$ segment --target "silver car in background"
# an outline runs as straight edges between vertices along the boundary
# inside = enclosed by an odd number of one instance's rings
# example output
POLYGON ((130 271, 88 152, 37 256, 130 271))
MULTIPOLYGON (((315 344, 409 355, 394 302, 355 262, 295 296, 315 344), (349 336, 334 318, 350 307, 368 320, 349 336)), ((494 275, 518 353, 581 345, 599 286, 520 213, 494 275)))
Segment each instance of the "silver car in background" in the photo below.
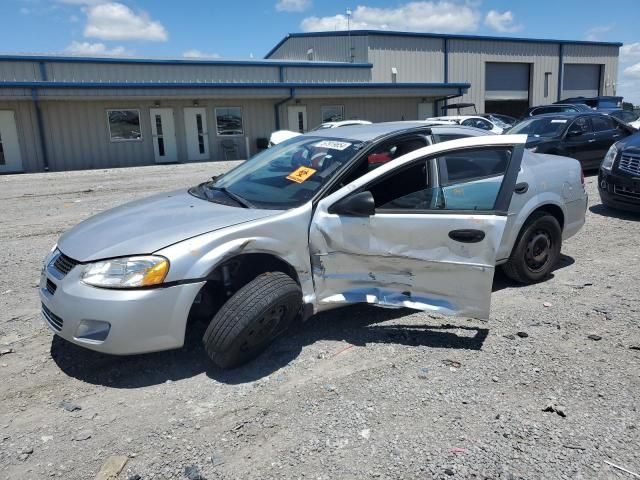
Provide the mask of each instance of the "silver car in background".
POLYGON ((194 187, 139 200, 96 215, 64 233, 46 259, 40 285, 43 316, 55 334, 84 347, 111 354, 134 354, 182 347, 190 318, 202 318, 208 325, 202 341, 210 357, 219 367, 232 368, 254 357, 293 321, 302 321, 316 313, 355 303, 407 308, 488 319, 495 266, 501 264, 511 278, 526 283, 541 281, 550 273, 559 256, 562 243, 583 226, 587 201, 579 163, 573 159, 535 154, 524 149, 525 135, 483 135, 462 127, 429 127, 421 122, 400 122, 324 130, 299 136, 263 152, 220 177, 194 187))

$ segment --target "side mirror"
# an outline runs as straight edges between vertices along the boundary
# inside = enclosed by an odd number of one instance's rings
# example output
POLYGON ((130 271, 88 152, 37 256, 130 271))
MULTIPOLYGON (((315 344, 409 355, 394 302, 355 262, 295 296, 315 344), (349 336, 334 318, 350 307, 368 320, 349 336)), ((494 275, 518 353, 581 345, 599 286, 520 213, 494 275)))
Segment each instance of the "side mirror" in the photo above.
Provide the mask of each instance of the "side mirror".
POLYGON ((349 196, 339 201, 329 209, 329 213, 341 215, 365 217, 363 216, 371 216, 375 214, 375 203, 374 198, 370 191, 364 191, 353 195, 349 196))

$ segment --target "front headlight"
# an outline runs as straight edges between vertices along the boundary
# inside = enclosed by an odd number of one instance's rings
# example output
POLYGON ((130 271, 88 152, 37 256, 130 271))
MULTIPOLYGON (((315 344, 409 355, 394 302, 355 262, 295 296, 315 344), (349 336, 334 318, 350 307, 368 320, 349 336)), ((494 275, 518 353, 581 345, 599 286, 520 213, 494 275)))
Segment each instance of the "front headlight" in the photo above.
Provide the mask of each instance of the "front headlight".
POLYGON ((135 256, 127 258, 119 258, 97 262, 87 265, 82 274, 82 281, 89 285, 106 288, 130 288, 152 286, 163 283, 169 269, 169 261, 163 257, 155 256, 135 256))
POLYGON ((601 168, 608 171, 611 171, 614 162, 617 156, 618 150, 614 143, 609 149, 601 164, 601 168))

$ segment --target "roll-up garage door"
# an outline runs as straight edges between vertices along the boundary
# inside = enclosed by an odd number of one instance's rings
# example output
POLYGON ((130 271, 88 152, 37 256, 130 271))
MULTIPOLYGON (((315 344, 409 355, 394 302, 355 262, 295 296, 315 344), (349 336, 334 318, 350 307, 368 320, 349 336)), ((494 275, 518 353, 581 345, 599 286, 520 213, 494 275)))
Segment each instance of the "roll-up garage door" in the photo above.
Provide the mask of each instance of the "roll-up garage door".
POLYGON ((579 97, 577 96, 591 97, 599 95, 601 74, 601 65, 593 64, 564 64, 564 72, 562 98, 579 97))
POLYGON ((485 113, 500 113, 514 116, 518 116, 522 115, 529 105, 530 67, 529 63, 507 63, 487 62, 485 66, 485 113))

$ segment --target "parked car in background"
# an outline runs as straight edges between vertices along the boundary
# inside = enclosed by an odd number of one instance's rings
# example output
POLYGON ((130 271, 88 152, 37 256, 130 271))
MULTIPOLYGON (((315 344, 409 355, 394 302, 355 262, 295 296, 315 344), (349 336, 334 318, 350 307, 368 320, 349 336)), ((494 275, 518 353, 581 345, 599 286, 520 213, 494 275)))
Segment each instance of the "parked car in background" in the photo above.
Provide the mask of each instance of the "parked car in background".
POLYGON ((606 155, 600 167, 598 178, 598 188, 602 203, 610 207, 640 213, 640 133, 636 133, 612 145, 606 155))
POLYGON ((202 318, 208 325, 202 341, 212 361, 223 369, 240 365, 258 354, 293 321, 302 321, 319 312, 356 303, 368 303, 385 307, 404 307, 448 315, 488 318, 495 265, 504 265, 505 272, 518 281, 528 283, 544 280, 559 258, 562 242, 579 231, 584 222, 587 201, 579 163, 572 159, 535 154, 525 149, 525 135, 483 135, 425 146, 433 131, 421 122, 399 122, 310 132, 262 152, 223 175, 190 188, 152 196, 97 214, 63 234, 46 258, 39 287, 43 318, 56 335, 86 348, 110 354, 134 354, 182 347, 189 318, 202 318), (371 156, 388 149, 394 146, 396 158, 372 169, 371 156))
POLYGON ((426 121, 449 121, 457 123, 463 126, 472 127, 492 132, 498 134, 502 134, 506 129, 502 123, 502 127, 488 119, 478 115, 471 116, 457 115, 452 115, 448 116, 444 116, 427 118, 426 121))
POLYGON ((477 114, 497 125, 502 127, 504 125, 504 129, 510 128, 515 125, 519 121, 514 117, 504 114, 486 113, 477 114))
POLYGON ((528 108, 523 117, 525 118, 540 115, 552 113, 576 113, 585 111, 588 112, 594 111, 591 108, 584 104, 554 104, 550 105, 542 105, 528 108))
MULTIPOLYGON (((316 127, 310 131, 322 130, 326 129, 343 127, 357 125, 367 125, 373 123, 369 121, 353 119, 352 120, 348 120, 325 122, 316 127)), ((272 133, 269 140, 269 147, 276 145, 291 138, 301 135, 303 133, 287 130, 280 130, 272 133)))
POLYGON ((554 102, 554 104, 577 104, 575 105, 583 104, 589 106, 592 110, 603 111, 610 111, 622 109, 623 97, 615 96, 598 96, 594 97, 573 97, 554 102))
POLYGON ((612 144, 634 133, 633 128, 606 114, 594 112, 568 113, 558 114, 547 114, 531 117, 522 121, 511 129, 510 133, 528 135, 527 147, 538 153, 546 153, 570 157, 579 160, 585 170, 598 168, 609 148, 612 144))
POLYGON ((628 110, 616 110, 618 111, 613 111, 609 113, 612 117, 616 118, 622 122, 625 123, 638 130, 640 130, 640 115, 634 111, 628 110))

